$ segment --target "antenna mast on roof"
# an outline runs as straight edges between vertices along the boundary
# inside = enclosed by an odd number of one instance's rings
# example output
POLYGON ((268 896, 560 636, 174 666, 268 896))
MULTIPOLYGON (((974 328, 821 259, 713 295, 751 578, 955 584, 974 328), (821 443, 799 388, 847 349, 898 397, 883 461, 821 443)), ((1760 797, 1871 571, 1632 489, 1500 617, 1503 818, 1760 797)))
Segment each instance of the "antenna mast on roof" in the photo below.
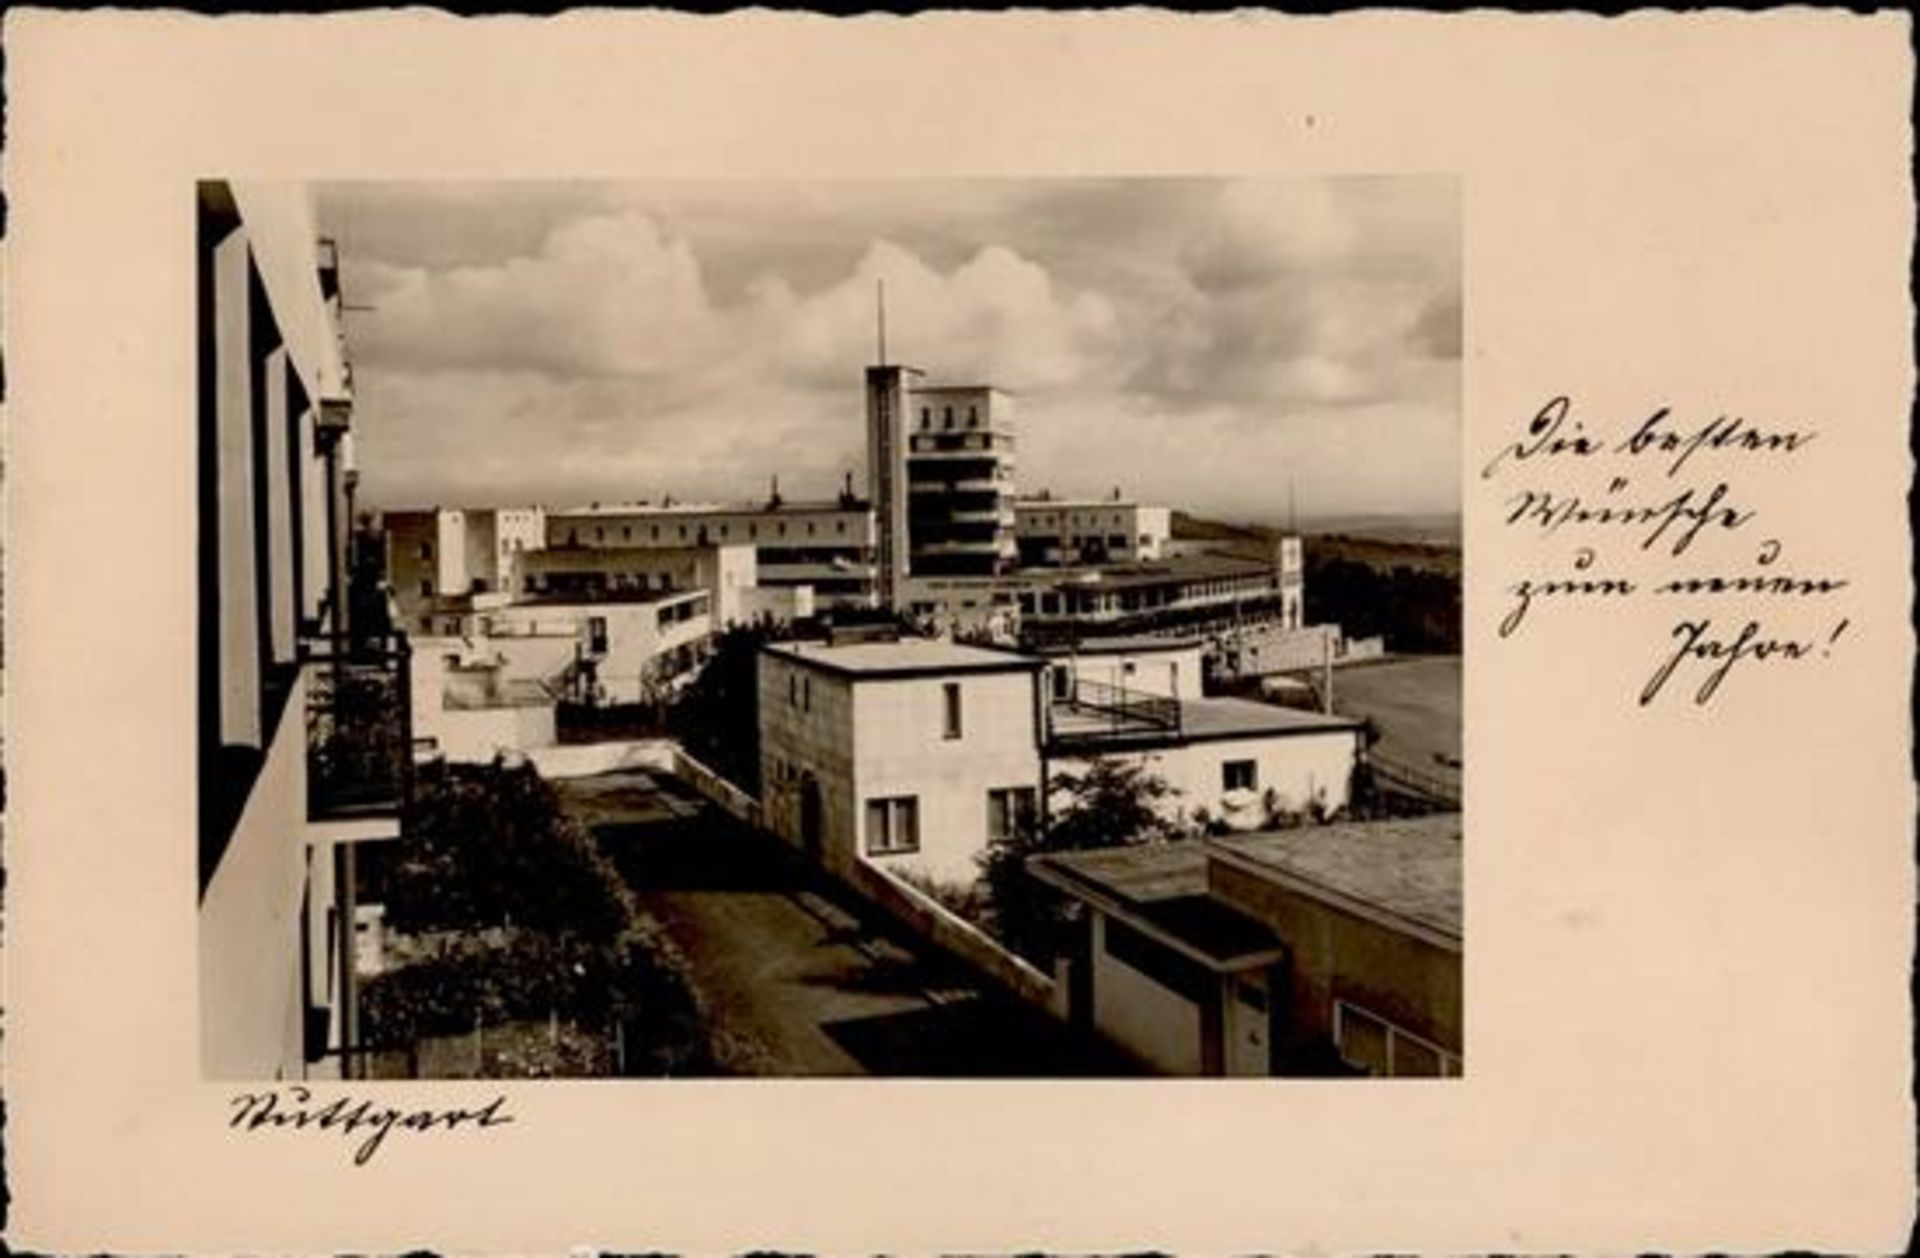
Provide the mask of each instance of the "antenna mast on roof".
POLYGON ((878 345, 878 365, 884 367, 887 363, 885 310, 884 301, 884 279, 876 280, 876 298, 878 345))

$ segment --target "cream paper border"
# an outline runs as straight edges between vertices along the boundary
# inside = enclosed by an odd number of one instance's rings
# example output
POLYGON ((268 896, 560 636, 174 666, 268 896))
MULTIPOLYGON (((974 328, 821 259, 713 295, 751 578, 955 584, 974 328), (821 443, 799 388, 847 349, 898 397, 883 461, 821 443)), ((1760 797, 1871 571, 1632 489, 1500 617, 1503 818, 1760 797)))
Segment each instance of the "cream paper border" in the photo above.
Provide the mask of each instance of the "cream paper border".
MULTIPOLYGON (((7 21, 8 642, 7 1155, 14 1246, 48 1250, 552 1252, 573 1245, 689 1251, 1062 1250, 1894 1250, 1905 1238, 1914 1181, 1907 986, 1913 903, 1907 482, 1910 55, 1906 19, 1797 11, 1764 15, 1191 17, 1144 12, 896 18, 606 16, 464 22, 420 10, 317 19, 11 13, 7 21), (364 1170, 334 1141, 239 1139, 224 1130, 225 1090, 196 1081, 191 844, 192 483, 191 188, 195 177, 1258 174, 1457 173, 1466 199, 1468 1078, 1460 1083, 573 1083, 513 1088, 515 1124, 485 1138, 395 1140, 364 1170), (1538 557, 1499 527, 1500 498, 1472 477, 1514 424, 1561 391, 1594 417, 1729 408, 1822 431, 1788 472, 1748 479, 1797 554, 1849 572, 1849 638, 1821 667, 1741 674, 1710 709, 1631 702, 1663 623, 1548 616, 1511 641, 1492 633, 1502 589, 1538 557)), ((489 1090, 423 1084, 405 1095, 451 1104, 489 1090)))

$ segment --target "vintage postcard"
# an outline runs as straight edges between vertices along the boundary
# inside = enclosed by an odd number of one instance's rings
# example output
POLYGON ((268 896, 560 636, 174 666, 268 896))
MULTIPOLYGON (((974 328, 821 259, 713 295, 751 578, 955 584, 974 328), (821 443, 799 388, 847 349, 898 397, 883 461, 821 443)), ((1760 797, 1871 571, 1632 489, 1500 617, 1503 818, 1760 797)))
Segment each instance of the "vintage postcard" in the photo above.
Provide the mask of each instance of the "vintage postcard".
POLYGON ((535 22, 415 13, 245 20, 25 13, 9 18, 5 1086, 10 1242, 34 1249, 837 1252, 1893 1249, 1911 1227, 1912 668, 1910 30, 1896 15, 1191 17, 1134 13, 891 17, 568 15, 535 22))

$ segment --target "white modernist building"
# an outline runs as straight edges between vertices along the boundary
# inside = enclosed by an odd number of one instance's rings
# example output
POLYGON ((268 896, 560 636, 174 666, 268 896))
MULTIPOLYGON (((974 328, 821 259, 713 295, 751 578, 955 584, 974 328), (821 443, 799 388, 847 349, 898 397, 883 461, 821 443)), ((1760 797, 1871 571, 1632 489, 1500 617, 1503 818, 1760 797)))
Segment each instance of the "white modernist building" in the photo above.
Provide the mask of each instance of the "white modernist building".
POLYGON ((1163 559, 1171 534, 1171 509, 1165 506, 1152 506, 1124 499, 1117 494, 1111 500, 1059 499, 1044 495, 1014 503, 1016 535, 1022 566, 1075 566, 1163 559))
POLYGON ((760 658, 758 692, 763 813, 767 826, 833 869, 861 860, 898 869, 912 867, 943 881, 971 882, 978 872, 977 857, 993 836, 1029 822, 1037 806, 1042 777, 1040 751, 1039 660, 935 639, 839 644, 792 643, 765 647, 760 658))
POLYGON ((770 828, 831 866, 853 860, 918 870, 941 881, 971 883, 986 846, 1035 821, 1045 782, 1106 756, 1139 764, 1174 788, 1170 817, 1189 827, 1248 829, 1336 812, 1345 805, 1364 733, 1349 719, 1200 694, 1200 645, 1149 639, 1095 644, 1045 658, 925 638, 886 642, 781 644, 763 648, 759 673, 759 722, 764 816, 770 828))
POLYGON ((206 1078, 255 1081, 353 1076, 359 1060, 357 969, 353 933, 337 924, 357 922, 355 863, 360 844, 400 839, 411 767, 406 644, 350 622, 345 561, 352 486, 351 383, 339 326, 338 260, 330 243, 319 238, 305 192, 296 185, 206 182, 197 197, 199 526, 198 619, 199 1006, 202 1073, 206 1078))
POLYGON ((806 587, 820 607, 872 607, 877 602, 877 536, 874 512, 848 492, 830 501, 786 501, 776 492, 761 504, 672 503, 599 505, 547 514, 544 544, 553 548, 624 549, 660 549, 744 546, 754 550, 755 584, 768 590, 795 591, 806 587))

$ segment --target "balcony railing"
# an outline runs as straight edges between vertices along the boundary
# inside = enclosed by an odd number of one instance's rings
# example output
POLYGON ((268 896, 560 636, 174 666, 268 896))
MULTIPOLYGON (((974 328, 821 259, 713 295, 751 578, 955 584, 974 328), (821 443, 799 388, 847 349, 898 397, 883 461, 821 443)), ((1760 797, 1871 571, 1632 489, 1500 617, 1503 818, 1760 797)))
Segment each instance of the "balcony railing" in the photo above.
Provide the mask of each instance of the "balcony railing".
POLYGON ((1105 742, 1135 736, 1157 737, 1181 732, 1181 703, 1175 698, 1150 694, 1085 678, 1071 677, 1066 695, 1053 701, 1050 724, 1052 741, 1057 745, 1105 742))
POLYGON ((413 748, 410 705, 410 652, 403 638, 334 650, 323 648, 309 654, 307 713, 309 818, 320 820, 398 812, 409 791, 413 748))

